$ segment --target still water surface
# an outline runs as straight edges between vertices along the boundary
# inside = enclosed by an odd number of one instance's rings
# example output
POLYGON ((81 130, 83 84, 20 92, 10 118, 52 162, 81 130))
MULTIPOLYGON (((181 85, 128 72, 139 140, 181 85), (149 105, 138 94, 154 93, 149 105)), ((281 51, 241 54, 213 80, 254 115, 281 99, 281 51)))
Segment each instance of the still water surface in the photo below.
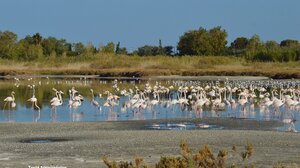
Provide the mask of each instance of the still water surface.
MULTIPOLYGON (((258 96, 270 97, 274 96, 282 99, 284 91, 279 90, 292 88, 295 91, 289 90, 285 91, 285 94, 295 96, 294 99, 299 101, 299 81, 198 81, 180 81, 170 80, 150 81, 135 79, 123 79, 116 81, 108 79, 92 78, 94 79, 80 78, 24 78, 22 79, 8 79, 0 81, 0 93, 1 103, 0 122, 67 122, 92 121, 140 120, 178 118, 229 117, 258 120, 273 120, 286 121, 285 119, 296 120, 294 124, 296 129, 300 131, 299 117, 300 119, 299 104, 291 108, 287 107, 286 103, 276 109, 272 106, 261 106, 262 103, 267 103, 258 96), (207 98, 210 102, 214 102, 220 97, 222 102, 228 99, 230 93, 228 90, 229 86, 237 88, 236 93, 230 96, 236 103, 218 107, 212 107, 213 105, 194 106, 195 102, 194 97, 201 92, 192 90, 200 85, 207 94, 207 98), (79 101, 81 105, 77 108, 73 108, 69 106, 69 101, 73 96, 68 94, 72 87, 75 87, 79 94, 84 97, 83 101, 79 101), (145 93, 144 102, 145 106, 135 108, 132 103, 131 107, 126 106, 135 94, 140 95, 142 100, 141 92, 145 93), (247 97, 247 103, 243 106, 237 103, 241 98, 240 94, 246 89, 256 89, 254 93, 255 97, 251 100, 251 96, 247 97), (52 87, 62 91, 62 105, 56 107, 52 107, 50 101, 56 94, 52 89, 52 87), (120 98, 116 100, 114 106, 106 107, 105 104, 109 95, 108 90, 111 95, 118 95, 120 98), (3 100, 10 95, 13 90, 15 99, 16 107, 12 108, 9 101, 6 105, 3 100), (33 107, 29 100, 34 94, 37 99, 37 105, 40 109, 33 107), (90 88, 94 91, 94 100, 98 102, 100 107, 94 106, 92 102, 93 98, 90 88), (188 101, 188 105, 183 103, 176 103, 177 100, 185 97, 188 101), (160 96, 159 102, 156 104, 149 103, 153 100, 157 100, 160 96), (146 83, 151 87, 150 91, 146 92, 146 83), (132 94, 126 94, 120 92, 124 90, 128 93, 131 88, 132 94), (217 88, 227 88, 227 94, 223 91, 217 88), (211 90, 215 90, 215 95, 210 95, 211 90), (262 87, 266 88, 266 91, 258 91, 262 87), (155 85, 159 87, 154 92, 155 85), (205 88, 205 86, 210 86, 210 88, 205 88), (176 100, 174 104, 171 100, 176 100), (182 89, 186 86, 186 90, 182 89)), ((282 130, 292 126, 287 122, 282 130)))

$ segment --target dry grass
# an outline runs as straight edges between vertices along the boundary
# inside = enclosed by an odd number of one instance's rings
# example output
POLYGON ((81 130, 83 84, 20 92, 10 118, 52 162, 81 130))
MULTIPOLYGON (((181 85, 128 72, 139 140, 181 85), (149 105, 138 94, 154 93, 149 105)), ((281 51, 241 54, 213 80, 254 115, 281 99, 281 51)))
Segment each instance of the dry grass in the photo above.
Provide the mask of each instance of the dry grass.
POLYGON ((47 58, 33 62, 17 62, 9 60, 0 60, 0 75, 45 74, 55 74, 66 75, 71 74, 90 75, 94 74, 102 76, 142 76, 165 75, 201 76, 202 75, 242 75, 265 76, 276 78, 300 78, 300 62, 277 63, 277 62, 264 63, 260 62, 246 62, 244 59, 235 57, 213 56, 183 56, 179 57, 155 56, 140 57, 136 56, 114 55, 108 55, 98 54, 93 56, 81 58, 69 58, 65 57, 59 58, 47 58))
POLYGON ((228 156, 232 157, 232 153, 230 156, 226 149, 219 150, 217 156, 208 145, 204 145, 201 149, 196 152, 192 152, 189 146, 186 142, 181 142, 180 145, 181 153, 180 151, 180 156, 161 156, 159 162, 155 164, 155 166, 150 165, 150 166, 143 163, 143 158, 139 157, 135 158, 135 163, 126 161, 117 162, 113 160, 111 162, 107 157, 103 157, 102 159, 108 168, 148 168, 152 167, 159 168, 218 168, 233 167, 237 164, 243 167, 254 167, 254 166, 245 162, 246 159, 249 160, 253 153, 253 148, 252 144, 248 144, 245 146, 245 150, 242 154, 242 163, 238 157, 232 158, 235 161, 231 163, 227 163, 228 156))

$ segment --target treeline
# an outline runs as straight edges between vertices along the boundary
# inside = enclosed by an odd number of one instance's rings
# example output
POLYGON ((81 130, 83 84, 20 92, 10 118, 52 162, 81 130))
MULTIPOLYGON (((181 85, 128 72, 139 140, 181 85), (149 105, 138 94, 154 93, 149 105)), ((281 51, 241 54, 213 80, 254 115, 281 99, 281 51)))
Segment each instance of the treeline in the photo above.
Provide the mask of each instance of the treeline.
POLYGON ((207 55, 232 56, 243 57, 247 60, 252 61, 276 61, 281 62, 296 61, 300 61, 300 43, 296 40, 288 39, 284 40, 279 43, 272 40, 263 42, 258 35, 255 35, 250 38, 243 37, 239 37, 234 40, 228 47, 227 44, 227 32, 220 27, 216 27, 209 30, 202 28, 195 30, 189 31, 185 33, 180 38, 177 48, 179 52, 178 55, 207 55))
POLYGON ((115 44, 111 42, 104 46, 100 46, 98 49, 91 44, 84 45, 84 44, 80 42, 76 43, 72 43, 68 42, 64 39, 58 39, 54 37, 50 37, 46 38, 42 37, 39 33, 37 33, 31 36, 27 35, 24 39, 17 40, 17 36, 14 32, 6 31, 4 32, 0 32, 0 58, 4 59, 27 60, 35 60, 40 58, 53 57, 70 57, 89 56, 93 55, 98 52, 107 53, 112 53, 116 52, 124 54, 128 54, 125 48, 120 48, 119 44, 116 51, 115 44))
POLYGON ((300 45, 298 41, 296 40, 288 39, 284 40, 279 43, 276 43, 278 42, 272 40, 264 42, 261 41, 258 35, 254 35, 254 36, 249 39, 248 39, 244 37, 240 37, 236 39, 232 42, 230 46, 227 50, 229 55, 234 55, 238 56, 245 57, 246 60, 255 61, 274 62, 278 62, 299 61, 300 59, 300 45))
POLYGON ((179 39, 178 45, 176 47, 170 46, 163 46, 161 40, 159 40, 158 46, 148 45, 143 46, 132 52, 128 52, 126 48, 121 46, 119 41, 117 44, 110 42, 103 46, 95 47, 93 44, 73 43, 68 42, 64 39, 58 39, 54 37, 43 37, 38 33, 31 36, 29 35, 22 39, 18 40, 17 35, 13 32, 8 31, 0 32, 0 58, 4 59, 23 60, 36 60, 41 58, 54 57, 85 57, 92 56, 98 53, 106 53, 126 55, 151 56, 161 55, 172 56, 182 56, 186 55, 205 56, 231 56, 242 57, 249 61, 264 61, 277 62, 300 61, 300 44, 297 40, 289 39, 284 40, 279 43, 272 40, 263 42, 258 35, 255 35, 250 38, 242 37, 238 37, 229 45, 227 41, 227 32, 220 27, 215 27, 208 30, 202 28, 185 32, 179 39))

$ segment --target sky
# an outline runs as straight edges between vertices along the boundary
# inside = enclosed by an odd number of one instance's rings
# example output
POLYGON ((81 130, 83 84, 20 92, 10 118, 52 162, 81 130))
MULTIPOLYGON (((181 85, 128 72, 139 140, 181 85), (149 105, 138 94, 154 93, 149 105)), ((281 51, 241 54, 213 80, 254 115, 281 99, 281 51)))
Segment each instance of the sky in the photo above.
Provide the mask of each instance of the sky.
POLYGON ((38 32, 44 37, 53 36, 57 38, 63 38, 70 42, 75 42, 92 43, 96 46, 103 45, 109 42, 121 42, 121 47, 125 47, 130 51, 134 50, 144 45, 158 45, 160 39, 162 40, 162 44, 176 46, 180 37, 184 32, 202 27, 208 29, 218 26, 220 26, 228 32, 228 44, 238 37, 244 36, 249 38, 255 34, 259 35, 263 41, 272 40, 279 42, 285 39, 295 39, 300 41, 300 0, 77 0, 1 0, 0 21, 0 31, 8 30, 17 33, 19 38, 34 34, 38 32))

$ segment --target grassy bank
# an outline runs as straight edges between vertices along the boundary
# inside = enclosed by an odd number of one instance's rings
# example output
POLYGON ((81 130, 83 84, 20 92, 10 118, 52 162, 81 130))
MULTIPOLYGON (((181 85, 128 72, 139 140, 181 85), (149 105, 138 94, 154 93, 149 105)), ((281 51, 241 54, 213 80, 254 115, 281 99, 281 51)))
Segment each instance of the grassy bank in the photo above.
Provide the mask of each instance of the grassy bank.
POLYGON ((285 63, 271 62, 246 62, 243 58, 218 56, 186 56, 178 57, 156 56, 139 57, 137 56, 113 55, 107 55, 99 54, 94 56, 84 57, 78 57, 44 58, 37 61, 22 62, 18 62, 10 60, 0 60, 0 75, 33 75, 31 74, 40 75, 88 75, 111 76, 125 76, 130 77, 134 76, 138 77, 145 76, 168 75, 196 76, 211 75, 221 76, 225 75, 236 76, 240 75, 257 76, 266 76, 277 79, 288 78, 300 78, 300 62, 289 62, 285 63))

